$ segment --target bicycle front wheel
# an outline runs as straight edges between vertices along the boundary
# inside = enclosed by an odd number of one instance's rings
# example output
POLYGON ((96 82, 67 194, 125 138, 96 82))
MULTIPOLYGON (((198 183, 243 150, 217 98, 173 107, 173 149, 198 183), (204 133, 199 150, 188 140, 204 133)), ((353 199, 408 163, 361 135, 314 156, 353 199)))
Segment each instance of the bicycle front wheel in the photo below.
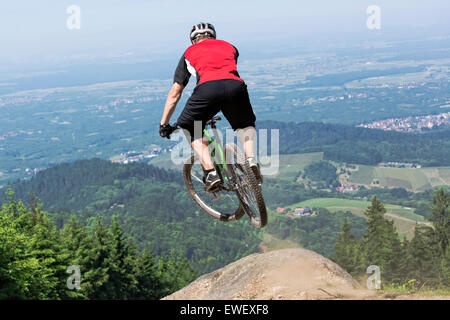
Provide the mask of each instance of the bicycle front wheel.
POLYGON ((185 163, 183 167, 183 176, 186 187, 194 202, 207 214, 216 219, 227 222, 237 220, 244 216, 245 212, 239 198, 229 184, 229 178, 226 182, 222 176, 222 182, 217 192, 206 192, 203 181, 203 170, 198 158, 193 154, 185 163))
POLYGON ((236 186, 237 193, 240 199, 245 211, 249 217, 251 222, 255 227, 260 228, 264 227, 267 223, 267 213, 265 203, 262 194, 261 188, 242 151, 236 144, 232 143, 225 145, 225 154, 228 172, 236 186))

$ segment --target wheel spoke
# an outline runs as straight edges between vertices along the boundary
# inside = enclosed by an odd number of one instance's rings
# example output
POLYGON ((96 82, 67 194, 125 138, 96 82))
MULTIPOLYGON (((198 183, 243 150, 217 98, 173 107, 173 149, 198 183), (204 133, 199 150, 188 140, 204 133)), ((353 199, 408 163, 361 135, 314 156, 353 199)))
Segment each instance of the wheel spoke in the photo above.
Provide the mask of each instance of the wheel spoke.
POLYGON ((197 159, 189 168, 189 180, 188 184, 194 193, 194 194, 191 193, 195 202, 207 213, 211 215, 215 218, 220 219, 224 217, 233 215, 237 211, 240 206, 240 201, 235 192, 229 192, 223 188, 220 189, 214 192, 208 192, 205 190, 205 186, 203 182, 203 170, 197 159))
POLYGON ((254 219, 259 220, 259 210, 257 202, 255 198, 245 177, 245 173, 240 165, 235 165, 235 172, 239 181, 240 187, 238 187, 238 191, 241 195, 243 201, 248 212, 254 219))
POLYGON ((192 177, 199 182, 203 184, 203 183, 202 179, 201 179, 194 174, 191 174, 192 177))
POLYGON ((259 228, 264 227, 267 222, 267 214, 263 198, 262 197, 261 190, 251 170, 248 165, 244 160, 243 152, 234 144, 228 144, 226 147, 227 154, 232 156, 232 161, 229 167, 236 185, 237 185, 237 192, 245 211, 250 218, 252 224, 259 228))

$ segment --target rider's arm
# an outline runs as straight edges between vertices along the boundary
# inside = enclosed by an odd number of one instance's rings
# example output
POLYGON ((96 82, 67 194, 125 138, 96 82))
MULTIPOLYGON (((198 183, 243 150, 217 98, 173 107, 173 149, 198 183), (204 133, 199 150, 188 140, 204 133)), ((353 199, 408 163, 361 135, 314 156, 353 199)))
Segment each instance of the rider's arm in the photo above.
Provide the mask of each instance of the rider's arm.
POLYGON ((177 82, 174 82, 174 83, 167 97, 160 125, 168 124, 172 115, 181 96, 184 89, 184 85, 177 82))
POLYGON ((178 102, 185 87, 188 83, 189 79, 191 75, 187 68, 187 64, 185 59, 185 55, 183 54, 177 66, 174 76, 174 82, 172 87, 168 95, 165 105, 160 125, 168 124, 178 102))

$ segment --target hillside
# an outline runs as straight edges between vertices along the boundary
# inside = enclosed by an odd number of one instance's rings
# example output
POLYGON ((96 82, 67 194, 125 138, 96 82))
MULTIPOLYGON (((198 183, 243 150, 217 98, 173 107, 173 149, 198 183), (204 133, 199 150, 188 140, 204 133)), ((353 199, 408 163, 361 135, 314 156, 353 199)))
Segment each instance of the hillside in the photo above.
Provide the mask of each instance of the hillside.
MULTIPOLYGON (((117 216, 126 233, 132 237, 139 248, 145 247, 148 241, 156 254, 168 253, 172 249, 182 252, 200 273, 210 272, 245 255, 260 251, 260 246, 267 234, 251 226, 246 216, 236 223, 225 223, 213 220, 198 208, 187 193, 180 172, 167 170, 142 163, 118 164, 98 159, 91 159, 62 164, 40 172, 30 180, 20 180, 11 185, 17 199, 22 199, 27 204, 29 200, 29 192, 33 191, 43 204, 43 208, 48 211, 59 228, 74 214, 83 222, 90 226, 94 223, 96 215, 102 215, 108 223, 113 215, 117 216)), ((301 239, 296 242, 304 247, 329 257, 334 253, 334 245, 345 218, 352 222, 357 235, 361 235, 365 227, 364 219, 342 212, 332 214, 325 209, 319 217, 306 218, 296 232, 302 230, 301 239)), ((307 190, 301 185, 286 181, 279 183, 273 179, 268 179, 263 185, 264 198, 269 209, 269 222, 277 216, 273 211, 277 206, 295 203, 309 199, 329 196, 328 192, 317 190, 307 190)), ((291 228, 284 223, 276 228, 276 233, 284 234, 291 228)))
MULTIPOLYGON (((225 223, 214 220, 200 211, 188 195, 178 172, 158 168, 144 163, 118 164, 98 159, 91 159, 60 165, 40 172, 30 180, 17 182, 11 186, 16 193, 16 199, 22 199, 28 204, 28 192, 33 191, 43 204, 43 209, 47 211, 59 229, 66 224, 71 215, 76 215, 81 223, 85 224, 88 231, 95 229, 97 215, 103 216, 105 223, 110 224, 113 216, 116 216, 125 233, 133 240, 138 249, 150 247, 157 256, 174 252, 186 257, 198 275, 213 271, 241 258, 267 249, 271 250, 298 246, 315 252, 329 258, 334 256, 336 240, 342 231, 344 220, 351 224, 351 231, 358 242, 367 231, 367 224, 361 213, 369 203, 361 200, 341 199, 332 198, 337 192, 333 194, 320 190, 306 189, 301 185, 292 181, 269 179, 263 185, 264 196, 269 210, 269 222, 267 227, 262 230, 253 228, 246 217, 237 222, 225 223), (291 217, 276 212, 277 206, 292 206, 293 204, 322 208, 317 210, 318 214, 308 217, 291 217)), ((412 220, 423 222, 423 217, 401 207, 413 207, 408 204, 397 206, 387 205, 388 212, 385 217, 392 218, 390 214, 409 223, 407 230, 399 228, 398 232, 411 231, 413 227, 412 220)), ((391 198, 396 195, 387 189, 383 191, 386 197, 391 198)), ((419 194, 421 198, 414 199, 418 200, 431 195, 419 194)))
MULTIPOLYGON (((317 208, 325 208, 331 212, 344 211, 349 211, 358 216, 365 218, 364 211, 370 204, 370 201, 362 200, 356 200, 333 198, 317 198, 308 200, 292 205, 286 208, 304 207, 317 208)), ((410 239, 413 237, 414 231, 416 224, 423 225, 430 225, 430 223, 425 221, 424 217, 414 213, 412 208, 408 208, 396 205, 386 204, 385 205, 387 212, 385 216, 388 220, 393 220, 396 228, 400 236, 410 239)))
POLYGON ((363 128, 339 124, 329 124, 314 122, 304 122, 300 123, 271 121, 259 121, 256 126, 261 129, 274 129, 279 130, 279 148, 280 154, 286 154, 320 152, 324 152, 324 159, 347 163, 373 165, 382 162, 388 162, 392 161, 417 163, 423 166, 450 166, 450 130, 422 134, 404 133, 363 128))
POLYGON ((117 216, 126 233, 131 236, 140 249, 150 243, 152 250, 158 255, 173 251, 180 252, 189 259, 195 269, 201 273, 209 272, 246 255, 259 251, 258 247, 260 242, 259 230, 251 226, 247 218, 235 223, 225 223, 214 220, 199 210, 186 191, 181 174, 142 163, 136 163, 125 165, 98 159, 91 159, 62 164, 40 172, 30 180, 17 181, 10 186, 16 193, 14 197, 28 203, 30 190, 38 197, 58 227, 62 227, 71 215, 75 215, 90 228, 95 224, 97 214, 103 216, 106 223, 110 223, 113 215, 117 216))

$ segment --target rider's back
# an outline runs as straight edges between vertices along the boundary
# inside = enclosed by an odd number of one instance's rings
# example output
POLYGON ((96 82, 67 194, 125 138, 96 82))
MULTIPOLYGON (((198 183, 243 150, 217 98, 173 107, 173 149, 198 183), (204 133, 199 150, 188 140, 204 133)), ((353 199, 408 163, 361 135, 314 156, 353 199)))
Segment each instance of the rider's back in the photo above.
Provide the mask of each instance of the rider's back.
POLYGON ((236 48, 226 41, 213 39, 206 39, 198 43, 191 46, 185 51, 184 57, 189 71, 197 77, 197 84, 201 84, 208 81, 227 79, 233 79, 243 81, 239 76, 237 69, 237 59, 239 54, 236 48))

